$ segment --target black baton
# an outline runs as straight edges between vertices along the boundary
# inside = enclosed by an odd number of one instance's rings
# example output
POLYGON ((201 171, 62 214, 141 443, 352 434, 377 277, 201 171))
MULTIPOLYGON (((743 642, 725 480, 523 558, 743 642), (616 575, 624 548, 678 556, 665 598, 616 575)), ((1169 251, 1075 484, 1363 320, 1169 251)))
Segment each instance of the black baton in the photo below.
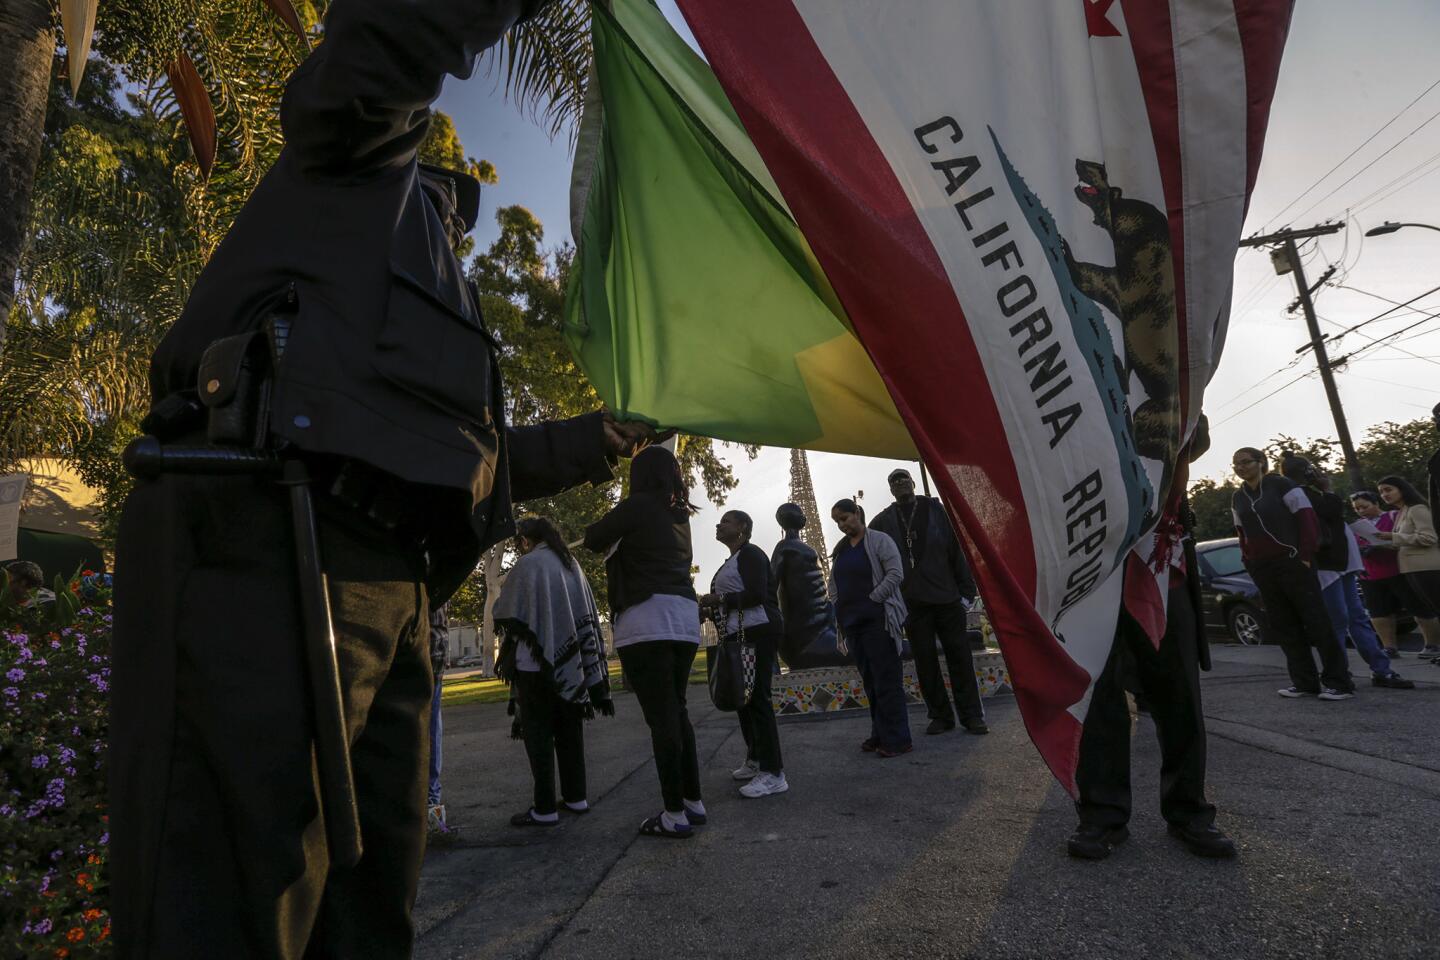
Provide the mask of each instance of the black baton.
POLYGON ((348 868, 358 863, 362 853, 361 834, 326 579, 321 562, 318 533, 308 471, 303 461, 282 458, 270 451, 218 446, 166 446, 150 434, 133 440, 121 457, 126 469, 137 478, 150 479, 164 473, 200 475, 278 475, 289 488, 305 649, 314 713, 316 755, 321 801, 331 862, 348 868))
POLYGON ((315 709, 316 756, 331 862, 351 868, 362 858, 362 843, 349 746, 326 577, 323 570, 308 468, 303 461, 291 459, 284 462, 283 482, 289 487, 307 660, 315 709))

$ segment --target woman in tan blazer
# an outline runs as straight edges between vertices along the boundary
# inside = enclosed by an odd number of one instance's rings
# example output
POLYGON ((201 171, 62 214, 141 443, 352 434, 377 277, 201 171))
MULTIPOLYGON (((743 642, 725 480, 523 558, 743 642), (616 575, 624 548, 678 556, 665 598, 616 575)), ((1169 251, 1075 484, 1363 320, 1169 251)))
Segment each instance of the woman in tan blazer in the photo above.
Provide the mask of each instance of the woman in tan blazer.
MULTIPOLYGON (((1417 596, 1429 607, 1429 611, 1411 611, 1417 615, 1440 615, 1440 541, 1429 506, 1413 485, 1402 477, 1391 475, 1381 479, 1377 486, 1381 498, 1400 511, 1391 533, 1377 533, 1378 538, 1389 541, 1397 547, 1397 557, 1400 571, 1417 596)), ((1440 654, 1440 647, 1427 644, 1423 651, 1428 654, 1440 654)))

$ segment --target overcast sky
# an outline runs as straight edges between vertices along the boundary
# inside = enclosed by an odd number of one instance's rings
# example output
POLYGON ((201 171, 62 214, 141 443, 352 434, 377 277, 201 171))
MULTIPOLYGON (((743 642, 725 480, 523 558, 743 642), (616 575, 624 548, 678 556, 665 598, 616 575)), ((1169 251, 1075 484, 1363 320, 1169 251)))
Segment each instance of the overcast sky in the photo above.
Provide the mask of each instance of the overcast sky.
MULTIPOLYGON (((1440 284, 1440 233, 1416 228, 1365 240, 1362 231, 1388 220, 1440 224, 1440 88, 1435 47, 1440 34, 1440 4, 1430 0, 1305 0, 1297 5, 1271 116, 1264 158, 1245 228, 1246 235, 1287 225, 1307 226, 1329 219, 1349 221, 1347 229, 1304 248, 1311 283, 1332 263, 1340 269, 1315 303, 1324 330, 1335 333, 1440 284), (1383 126, 1384 130, 1327 177, 1320 179, 1383 126)), ((1293 279, 1275 275, 1265 252, 1244 249, 1235 260, 1235 300, 1226 350, 1206 399, 1215 444, 1196 466, 1195 476, 1225 477, 1235 447, 1262 444, 1280 432, 1302 438, 1334 436, 1334 427, 1312 359, 1296 357, 1295 348, 1308 340, 1302 316, 1285 311, 1296 295, 1293 279)), ((451 80, 438 106, 453 116, 468 152, 496 163, 501 183, 485 191, 477 242, 483 249, 497 234, 492 217, 497 207, 523 203, 545 223, 549 244, 568 240, 570 158, 565 137, 553 141, 503 98, 493 79, 482 75, 466 84, 451 80)), ((1336 375, 1346 413, 1357 444, 1373 424, 1422 418, 1440 398, 1440 320, 1421 318, 1440 309, 1439 292, 1345 337, 1331 351, 1338 357, 1419 321, 1414 330, 1358 357, 1336 375)), ((788 496, 789 450, 767 449, 752 463, 736 450, 732 457, 740 483, 729 504, 748 511, 756 520, 755 542, 768 549, 781 534, 772 513, 788 496)), ((822 514, 834 500, 863 490, 871 513, 890 502, 884 479, 893 462, 811 452, 812 479, 822 514)), ((694 522, 698 584, 704 587, 727 552, 711 538, 718 511, 708 508, 694 522)), ((660 6, 688 37, 672 0, 660 0, 660 6)), ((836 532, 826 517, 826 536, 833 544, 836 532)))

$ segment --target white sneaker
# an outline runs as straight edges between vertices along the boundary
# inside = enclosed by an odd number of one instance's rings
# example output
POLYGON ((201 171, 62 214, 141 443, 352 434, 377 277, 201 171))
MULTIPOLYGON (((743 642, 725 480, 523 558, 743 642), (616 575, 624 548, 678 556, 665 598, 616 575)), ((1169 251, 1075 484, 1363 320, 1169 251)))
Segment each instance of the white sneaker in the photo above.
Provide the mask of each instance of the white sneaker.
POLYGON ((758 763, 753 760, 746 760, 740 767, 732 771, 732 778, 737 781, 747 781, 756 777, 759 772, 758 763))
POLYGON ((788 784, 783 773, 776 775, 760 771, 751 781, 740 788, 741 795, 748 798, 758 798, 788 791, 788 784))
POLYGON ((1354 692, 1346 692, 1331 688, 1326 688, 1318 695, 1318 699, 1328 701, 1341 701, 1355 698, 1354 692))

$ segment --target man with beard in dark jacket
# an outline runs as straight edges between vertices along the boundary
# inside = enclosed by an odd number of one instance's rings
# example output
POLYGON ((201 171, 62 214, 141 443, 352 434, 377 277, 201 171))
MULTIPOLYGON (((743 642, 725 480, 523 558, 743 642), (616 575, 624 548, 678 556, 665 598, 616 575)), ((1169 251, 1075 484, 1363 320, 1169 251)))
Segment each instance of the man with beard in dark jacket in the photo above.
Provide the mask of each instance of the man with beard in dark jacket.
POLYGON ((530 427, 508 427, 495 349, 453 249, 475 223, 479 185, 463 174, 420 166, 416 155, 445 75, 468 78, 479 54, 544 0, 335 0, 327 10, 324 41, 291 76, 280 111, 287 143, 194 286, 185 310, 156 351, 150 372, 154 404, 144 428, 173 454, 200 445, 257 449, 286 463, 287 483, 310 487, 333 632, 342 745, 348 740, 361 845, 327 842, 330 795, 317 787, 319 693, 303 647, 319 575, 302 580, 296 501, 273 475, 180 474, 167 467, 138 485, 126 504, 117 545, 110 814, 114 929, 119 957, 406 957, 414 942, 411 914, 425 842, 427 742, 432 690, 426 610, 444 601, 472 570, 481 551, 513 534, 512 503, 610 479, 610 461, 650 439, 648 427, 613 423, 601 413, 530 427))
POLYGON ((887 477, 895 502, 877 515, 869 526, 888 534, 899 547, 905 576, 901 591, 908 611, 905 629, 912 648, 917 676, 931 721, 925 732, 934 736, 954 729, 957 716, 967 732, 974 734, 988 733, 967 633, 967 608, 977 595, 974 581, 944 506, 934 498, 916 495, 914 480, 906 469, 898 468, 887 477), (953 710, 938 660, 943 648, 954 698, 953 710))

